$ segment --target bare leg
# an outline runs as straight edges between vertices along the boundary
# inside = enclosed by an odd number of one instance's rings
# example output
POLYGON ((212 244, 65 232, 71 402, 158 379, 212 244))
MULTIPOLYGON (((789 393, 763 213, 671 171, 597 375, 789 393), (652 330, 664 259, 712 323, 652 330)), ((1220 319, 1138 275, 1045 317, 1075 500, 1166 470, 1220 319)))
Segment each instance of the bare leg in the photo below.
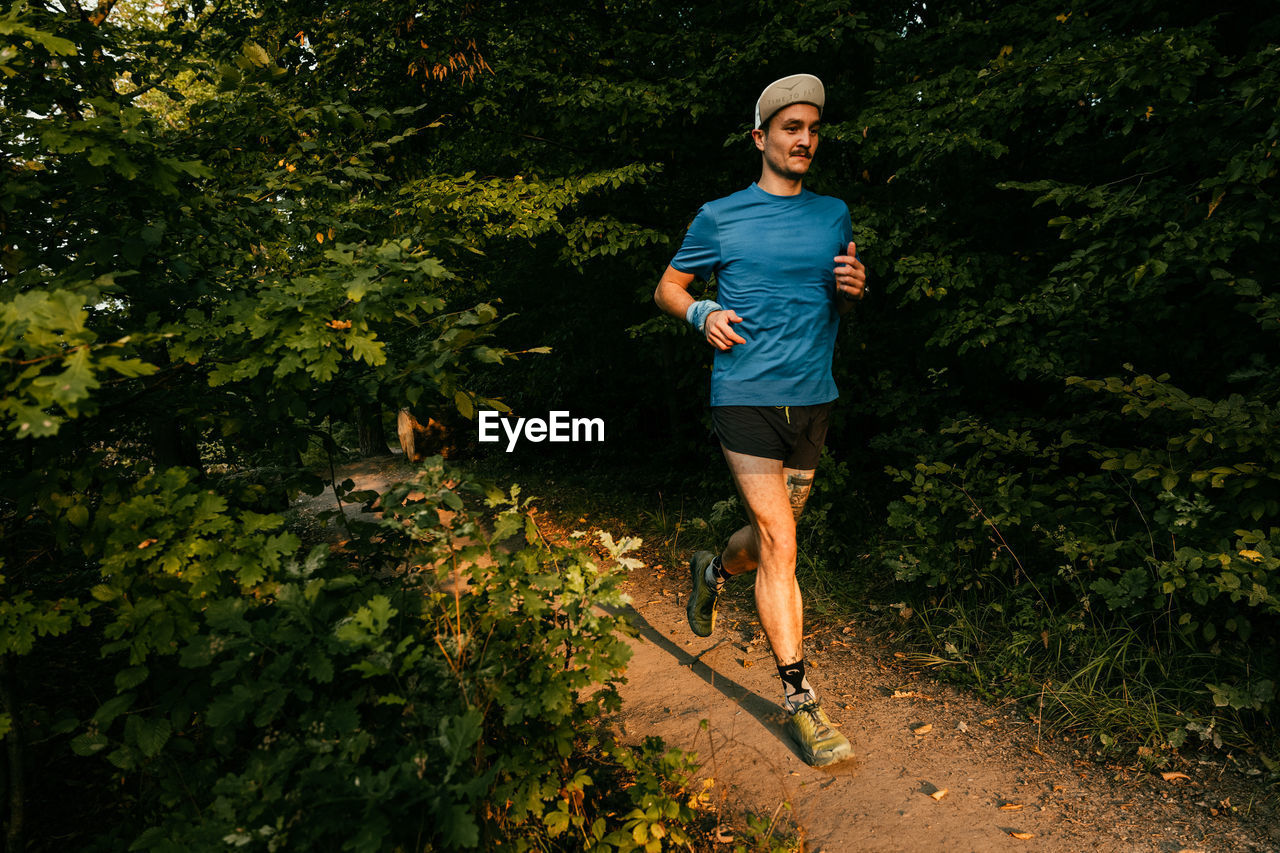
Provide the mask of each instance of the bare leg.
MULTIPOLYGON (((722 563, 727 574, 734 575, 756 570, 759 564, 759 551, 754 527, 748 523, 731 535, 725 548, 721 555, 722 563)), ((783 467, 782 471, 793 518, 797 522, 808 499, 814 479, 814 470, 783 467)), ((731 451, 724 451, 726 455, 731 451)))
POLYGON ((803 623, 801 594, 795 578, 796 547, 795 534, 796 520, 803 508, 813 481, 813 472, 784 468, 782 461, 750 456, 723 449, 726 460, 747 510, 749 525, 734 533, 722 555, 722 562, 729 575, 757 569, 755 596, 762 625, 779 665, 794 663, 802 658, 803 623))

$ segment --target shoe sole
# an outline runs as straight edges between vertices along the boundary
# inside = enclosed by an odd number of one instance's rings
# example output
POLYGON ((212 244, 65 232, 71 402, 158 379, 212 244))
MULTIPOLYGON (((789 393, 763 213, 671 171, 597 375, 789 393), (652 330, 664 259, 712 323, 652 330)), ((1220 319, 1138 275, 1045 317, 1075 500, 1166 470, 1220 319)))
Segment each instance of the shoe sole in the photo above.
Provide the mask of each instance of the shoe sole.
MULTIPOLYGON (((699 570, 697 564, 697 554, 695 554, 690 561, 691 588, 686 609, 687 620, 692 632, 698 637, 709 637, 714 631, 716 619, 716 612, 713 607, 710 621, 710 625, 706 633, 700 632, 696 626, 693 612, 693 608, 697 597, 696 592, 698 588, 698 578, 699 570)), ((705 585, 705 575, 702 581, 705 585)), ((702 570, 705 574, 705 565, 702 570)))
POLYGON ((792 721, 787 722, 786 731, 801 757, 808 765, 816 767, 823 767, 852 758, 854 754, 852 745, 846 737, 843 745, 815 752, 808 751, 792 721))
POLYGON ((802 759, 809 765, 815 767, 823 767, 843 761, 853 757, 853 751, 851 745, 848 748, 831 752, 824 752, 821 757, 818 755, 806 755, 802 749, 800 750, 802 759))

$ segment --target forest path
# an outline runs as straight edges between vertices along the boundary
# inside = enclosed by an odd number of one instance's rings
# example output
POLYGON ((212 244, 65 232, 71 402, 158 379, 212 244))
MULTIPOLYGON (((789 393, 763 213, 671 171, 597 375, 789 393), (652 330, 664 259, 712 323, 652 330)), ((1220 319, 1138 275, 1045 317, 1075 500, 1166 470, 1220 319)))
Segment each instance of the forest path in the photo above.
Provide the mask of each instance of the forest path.
POLYGON ((1000 851, 1050 853, 1088 851, 1268 851, 1280 849, 1280 828, 1231 812, 1231 797, 1239 806, 1243 779, 1224 776, 1223 764, 1205 762, 1187 769, 1187 780, 1166 781, 1157 773, 1100 765, 1086 759, 1084 745, 1051 738, 1013 704, 990 704, 905 666, 859 623, 810 618, 805 640, 809 674, 831 718, 854 743, 854 759, 823 769, 810 768, 801 760, 784 731, 779 677, 755 616, 750 580, 738 580, 721 608, 715 632, 707 639, 694 637, 686 622, 687 567, 651 563, 630 573, 629 588, 640 634, 622 691, 624 733, 631 738, 658 734, 670 745, 695 751, 729 805, 791 820, 799 829, 808 850, 829 853, 946 853, 1000 851))
MULTIPOLYGON (((776 816, 800 835, 809 853, 985 853, 991 851, 1133 853, 1235 853, 1239 851, 1280 851, 1280 826, 1254 806, 1265 792, 1214 758, 1183 769, 1188 778, 1170 781, 1133 767, 1105 766, 1088 759, 1086 742, 1054 739, 1013 703, 990 704, 904 665, 865 624, 806 613, 806 652, 811 678, 830 717, 853 742, 854 758, 827 768, 810 768, 800 759, 783 730, 780 684, 766 640, 756 621, 749 578, 733 581, 722 600, 715 633, 706 639, 693 636, 685 618, 688 565, 666 565, 659 548, 645 547, 636 556, 644 565, 629 572, 624 584, 632 602, 628 615, 639 636, 629 640, 632 650, 618 723, 628 742, 655 734, 672 746, 696 752, 719 808, 776 816)), ((339 480, 350 477, 359 489, 384 490, 389 484, 412 476, 413 467, 397 456, 359 461, 337 469, 339 480)), ((570 545, 569 529, 596 529, 590 517, 559 520, 540 512, 537 523, 549 539, 570 545)), ((331 490, 296 505, 308 514, 335 507, 331 490)), ((626 531, 605 525, 616 538, 626 531)))

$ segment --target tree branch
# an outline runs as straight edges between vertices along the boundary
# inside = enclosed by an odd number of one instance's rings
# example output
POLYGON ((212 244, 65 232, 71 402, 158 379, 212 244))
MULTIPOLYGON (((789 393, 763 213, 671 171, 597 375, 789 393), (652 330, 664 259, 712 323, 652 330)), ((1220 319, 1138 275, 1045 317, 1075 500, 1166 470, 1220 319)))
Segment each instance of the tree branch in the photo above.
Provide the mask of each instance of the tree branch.
POLYGON ((118 0, 99 0, 96 10, 91 13, 81 13, 84 19, 96 27, 101 26, 105 21, 116 4, 118 0))

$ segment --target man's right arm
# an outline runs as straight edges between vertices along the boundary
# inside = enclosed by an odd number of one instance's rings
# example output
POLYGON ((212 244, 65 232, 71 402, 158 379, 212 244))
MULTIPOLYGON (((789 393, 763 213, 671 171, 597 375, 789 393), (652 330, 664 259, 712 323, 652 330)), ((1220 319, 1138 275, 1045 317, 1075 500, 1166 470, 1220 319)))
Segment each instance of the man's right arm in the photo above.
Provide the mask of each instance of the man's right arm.
POLYGON ((696 277, 691 273, 682 272, 669 265, 661 277, 654 294, 655 303, 665 312, 683 321, 690 305, 695 301, 687 291, 696 277))
MULTIPOLYGON (((654 300, 662 310, 681 320, 685 320, 689 308, 695 301, 688 291, 695 278, 694 274, 682 272, 668 264, 655 290, 654 300)), ((736 344, 745 343, 745 339, 732 330, 732 325, 743 321, 733 310, 723 309, 709 313, 705 319, 704 332, 707 341, 721 351, 726 351, 736 344)))

